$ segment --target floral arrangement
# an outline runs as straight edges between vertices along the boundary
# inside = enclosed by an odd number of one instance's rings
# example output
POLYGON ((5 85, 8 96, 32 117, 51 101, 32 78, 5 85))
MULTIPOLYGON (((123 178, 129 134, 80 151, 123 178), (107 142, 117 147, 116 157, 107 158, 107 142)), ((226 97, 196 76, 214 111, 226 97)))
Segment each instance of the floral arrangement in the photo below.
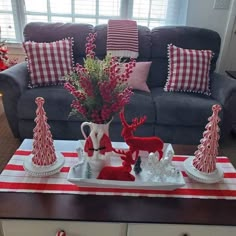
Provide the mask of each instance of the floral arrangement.
POLYGON ((132 91, 128 84, 128 79, 136 62, 132 59, 126 63, 121 63, 119 59, 115 57, 107 56, 102 60, 99 60, 95 55, 94 49, 96 48, 95 42, 96 38, 96 34, 90 34, 86 39, 86 57, 84 60, 84 65, 77 64, 73 72, 65 76, 66 82, 64 86, 75 98, 71 104, 72 110, 71 114, 74 115, 76 114, 88 121, 100 124, 109 122, 115 114, 121 111, 125 104, 129 103, 132 91))
POLYGON ((0 72, 16 64, 17 64, 17 59, 9 59, 8 56, 8 50, 6 46, 5 47, 5 42, 3 41, 1 42, 0 43, 0 72))

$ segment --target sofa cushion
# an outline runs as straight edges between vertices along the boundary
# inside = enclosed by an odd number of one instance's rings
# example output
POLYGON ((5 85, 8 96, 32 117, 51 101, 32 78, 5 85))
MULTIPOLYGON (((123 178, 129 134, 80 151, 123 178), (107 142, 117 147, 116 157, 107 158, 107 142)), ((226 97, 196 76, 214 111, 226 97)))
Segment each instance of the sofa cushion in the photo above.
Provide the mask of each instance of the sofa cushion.
POLYGON ((180 126, 176 125, 176 126, 160 125, 156 125, 155 128, 155 135, 158 136, 164 140, 168 143, 175 144, 180 144, 199 145, 200 143, 201 138, 202 140, 204 130, 204 126, 180 126))
POLYGON ((38 86, 47 85, 55 85, 63 82, 62 77, 67 74, 71 72, 73 67, 73 59, 72 52, 73 38, 67 38, 65 39, 48 43, 40 43, 29 41, 22 43, 26 53, 28 66, 30 77, 30 86, 34 87, 38 86))
MULTIPOLYGON (((131 97, 130 101, 125 107, 125 117, 127 122, 131 123, 133 118, 138 117, 138 118, 145 115, 147 116, 147 118, 144 124, 154 124, 155 122, 155 114, 154 105, 151 94, 143 91, 137 90, 133 90, 134 93, 131 97)), ((119 116, 117 115, 116 115, 113 120, 112 123, 120 122, 119 116)))
POLYGON ((67 92, 63 86, 52 86, 48 87, 39 87, 32 89, 27 89, 22 95, 19 100, 17 110, 18 108, 18 115, 20 119, 34 119, 36 115, 36 113, 35 115, 36 109, 35 98, 40 96, 44 98, 45 100, 44 107, 48 120, 68 120, 68 119, 80 120, 79 118, 75 117, 71 117, 69 118, 69 114, 71 111, 71 103, 73 99, 73 97, 68 91, 67 92))
MULTIPOLYGON (((35 98, 40 96, 45 99, 44 107, 48 120, 73 120, 81 120, 79 117, 75 116, 68 117, 71 111, 71 103, 74 98, 63 86, 51 86, 49 87, 39 87, 32 89, 27 89, 22 95, 19 100, 17 110, 18 108, 18 115, 20 119, 34 119, 36 116, 36 109, 35 98)), ((155 123, 155 118, 154 105, 150 93, 145 92, 137 90, 134 90, 134 93, 131 97, 130 103, 125 107, 125 111, 126 117, 128 122, 131 122, 134 117, 139 117, 145 115, 148 117, 145 123, 155 123), (139 107, 139 109, 136 108, 139 107)), ((120 122, 118 113, 114 118, 112 122, 120 122)))
POLYGON ((198 126, 202 125, 204 126, 207 124, 209 116, 211 116, 212 112, 212 105, 219 104, 218 102, 209 96, 203 94, 187 93, 176 92, 168 93, 164 92, 162 88, 155 88, 150 90, 151 92, 155 106, 157 125, 167 125, 174 126, 172 125, 187 126, 198 126))
POLYGON ((164 91, 175 91, 192 92, 203 93, 210 96, 209 81, 210 81, 209 74, 210 67, 212 56, 213 56, 212 51, 208 50, 201 50, 187 49, 176 47, 175 45, 169 44, 168 47, 168 56, 169 66, 168 64, 169 69, 168 78, 165 86, 164 91))

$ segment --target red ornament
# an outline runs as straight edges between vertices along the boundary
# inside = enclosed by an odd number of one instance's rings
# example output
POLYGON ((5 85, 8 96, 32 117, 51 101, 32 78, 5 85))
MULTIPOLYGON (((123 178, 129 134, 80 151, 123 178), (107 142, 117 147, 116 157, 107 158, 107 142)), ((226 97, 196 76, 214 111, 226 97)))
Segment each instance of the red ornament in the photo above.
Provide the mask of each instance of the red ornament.
POLYGON ((0 71, 2 71, 8 68, 8 67, 3 60, 0 60, 0 71))
POLYGON ((17 59, 9 59, 8 56, 8 50, 6 46, 5 47, 5 42, 0 42, 0 72, 5 70, 14 65, 17 64, 17 59))

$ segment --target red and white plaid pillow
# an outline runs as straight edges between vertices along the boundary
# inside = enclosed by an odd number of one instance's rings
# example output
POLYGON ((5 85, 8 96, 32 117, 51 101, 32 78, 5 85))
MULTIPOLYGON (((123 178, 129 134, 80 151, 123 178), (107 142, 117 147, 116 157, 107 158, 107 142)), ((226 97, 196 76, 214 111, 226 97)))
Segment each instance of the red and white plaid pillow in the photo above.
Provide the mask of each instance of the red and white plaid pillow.
POLYGON ((29 41, 22 43, 27 57, 28 67, 30 75, 30 86, 33 87, 48 85, 53 85, 60 84, 64 82, 61 78, 65 75, 69 73, 73 70, 73 61, 72 52, 73 42, 73 38, 67 38, 62 40, 46 43, 40 43, 29 41))
POLYGON ((210 80, 209 76, 211 60, 213 56, 213 52, 210 50, 203 50, 185 49, 177 47, 169 43, 168 48, 168 53, 169 67, 168 78, 165 86, 163 91, 176 91, 193 92, 202 93, 210 96, 209 82, 210 80))

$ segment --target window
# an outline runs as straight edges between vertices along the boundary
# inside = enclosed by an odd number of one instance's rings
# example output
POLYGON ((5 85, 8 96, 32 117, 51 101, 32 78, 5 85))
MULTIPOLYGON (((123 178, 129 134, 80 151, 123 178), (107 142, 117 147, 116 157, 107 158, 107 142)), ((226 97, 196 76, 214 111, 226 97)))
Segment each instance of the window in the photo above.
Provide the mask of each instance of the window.
POLYGON ((22 32, 25 24, 29 22, 39 21, 42 22, 65 22, 88 23, 95 25, 100 24, 107 23, 108 19, 132 19, 136 20, 138 24, 147 26, 150 28, 166 25, 184 25, 187 10, 188 0, 59 0, 41 0, 36 2, 31 0, 1 0, 0 5, 0 38, 13 42, 19 42, 23 40, 22 32))
POLYGON ((13 10, 12 6, 11 1, 7 0, 2 0, 2 2, 0 5, 0 34, 1 38, 4 39, 14 40, 16 37, 15 27, 14 23, 13 14, 13 10))
POLYGON ((137 21, 138 24, 148 26, 149 28, 153 28, 158 26, 171 25, 180 25, 185 23, 185 17, 182 15, 186 15, 187 9, 187 1, 175 0, 145 0, 147 1, 141 0, 133 0, 133 2, 132 13, 131 18, 137 21), (185 14, 182 12, 185 7, 185 14))

